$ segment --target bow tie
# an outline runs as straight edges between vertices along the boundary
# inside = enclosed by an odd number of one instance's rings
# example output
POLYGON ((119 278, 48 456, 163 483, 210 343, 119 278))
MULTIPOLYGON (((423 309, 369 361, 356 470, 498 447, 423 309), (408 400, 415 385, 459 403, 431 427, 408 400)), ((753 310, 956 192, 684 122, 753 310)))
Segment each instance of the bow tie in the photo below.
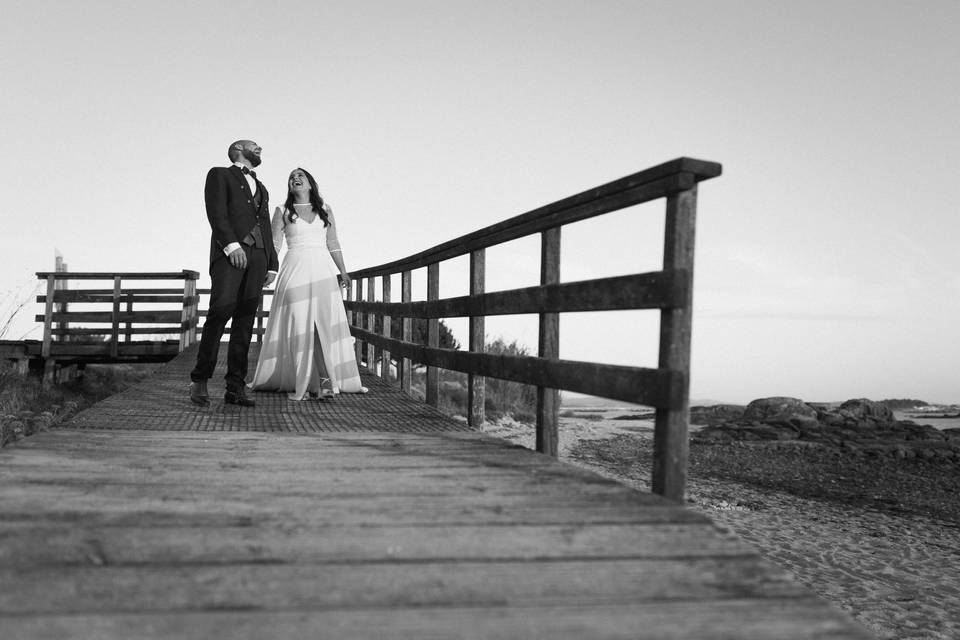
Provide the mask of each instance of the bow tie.
POLYGON ((243 173, 251 175, 255 180, 256 178, 256 172, 252 170, 251 170, 245 166, 241 167, 243 173))

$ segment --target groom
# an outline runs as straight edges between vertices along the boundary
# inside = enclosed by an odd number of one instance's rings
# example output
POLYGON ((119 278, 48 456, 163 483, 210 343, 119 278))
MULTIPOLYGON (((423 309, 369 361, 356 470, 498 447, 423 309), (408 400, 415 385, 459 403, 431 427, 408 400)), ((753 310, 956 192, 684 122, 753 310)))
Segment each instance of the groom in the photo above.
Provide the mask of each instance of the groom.
POLYGON ((261 147, 251 140, 239 140, 228 147, 228 158, 233 164, 229 167, 214 167, 208 172, 204 191, 207 217, 212 230, 210 257, 211 292, 208 312, 202 333, 195 367, 191 372, 190 400, 194 403, 203 406, 210 404, 206 381, 214 374, 221 339, 227 322, 232 321, 228 348, 225 403, 254 407, 255 401, 246 394, 248 353, 255 318, 263 287, 272 283, 278 269, 278 257, 272 240, 267 191, 252 170, 261 164, 261 147))

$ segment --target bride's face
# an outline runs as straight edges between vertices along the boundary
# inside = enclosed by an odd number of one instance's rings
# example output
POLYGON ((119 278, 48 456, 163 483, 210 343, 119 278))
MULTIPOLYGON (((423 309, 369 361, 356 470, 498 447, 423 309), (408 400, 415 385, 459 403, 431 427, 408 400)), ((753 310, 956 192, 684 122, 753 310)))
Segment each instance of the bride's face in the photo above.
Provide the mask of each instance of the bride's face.
POLYGON ((294 170, 290 175, 288 181, 288 188, 290 192, 295 194, 302 193, 309 193, 311 189, 309 182, 303 171, 299 170, 294 170))

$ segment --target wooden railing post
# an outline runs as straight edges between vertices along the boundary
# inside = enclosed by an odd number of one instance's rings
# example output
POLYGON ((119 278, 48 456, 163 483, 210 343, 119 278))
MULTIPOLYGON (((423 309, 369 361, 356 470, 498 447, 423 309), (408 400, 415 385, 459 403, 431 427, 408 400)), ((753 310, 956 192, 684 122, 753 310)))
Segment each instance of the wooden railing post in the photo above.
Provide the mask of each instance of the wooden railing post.
POLYGON ((44 330, 41 354, 44 360, 44 367, 43 382, 46 384, 53 382, 56 365, 55 359, 52 356, 52 329, 53 307, 54 296, 56 289, 56 275, 52 273, 47 275, 47 280, 44 321, 44 330))
MULTIPOLYGON (((358 339, 354 343, 355 353, 355 359, 358 365, 362 362, 363 348, 363 341, 358 339)), ((356 288, 356 294, 355 301, 363 301, 363 279, 359 278, 354 281, 356 288)), ((359 311, 354 315, 353 324, 360 328, 365 328, 365 314, 359 311)))
MULTIPOLYGON (((64 273, 68 271, 68 264, 63 260, 63 256, 55 255, 55 271, 64 273)), ((55 292, 66 292, 68 289, 68 280, 65 278, 56 279, 55 288, 55 292)), ((69 327, 69 322, 64 319, 57 323, 58 335, 65 336, 69 327)), ((64 318, 68 312, 68 302, 64 300, 55 306, 58 313, 63 314, 64 318)))
MULTIPOLYGON (((468 425, 477 427, 482 426, 485 420, 485 377, 470 373, 468 377, 468 425)), ((485 291, 485 249, 470 252, 470 296, 484 295, 485 291)), ((470 316, 469 323, 469 351, 481 353, 485 351, 485 315, 470 316)))
POLYGON ((257 343, 260 344, 263 342, 263 331, 264 327, 263 316, 263 302, 264 296, 260 294, 256 314, 256 325, 257 343))
MULTIPOLYGON (((366 353, 367 369, 372 373, 376 374, 376 346, 372 343, 367 343, 366 348, 366 353)), ((367 288, 367 302, 375 302, 375 277, 369 277, 366 282, 367 288)), ((372 333, 375 331, 376 313, 368 313, 366 316, 366 329, 372 333)))
POLYGON ((179 350, 182 351, 196 342, 196 332, 198 307, 196 279, 191 272, 183 271, 184 280, 183 297, 181 319, 181 328, 179 350))
MULTIPOLYGON (((684 500, 688 454, 689 386, 692 306, 692 281, 685 286, 686 298, 681 305, 661 310, 659 367, 683 373, 679 395, 682 405, 678 408, 667 409, 657 408, 655 417, 652 491, 673 500, 680 501, 684 500)), ((666 210, 664 260, 664 270, 679 270, 687 274, 688 280, 692 280, 694 253, 697 189, 695 185, 689 189, 668 196, 666 210)))
MULTIPOLYGON (((427 405, 439 407, 439 368, 427 365, 425 397, 427 405)), ((439 263, 435 262, 428 265, 427 270, 427 301, 439 300, 439 263)), ((428 346, 435 348, 439 346, 439 318, 429 318, 427 323, 428 331, 428 346)))
MULTIPOLYGON (((383 349, 381 353, 381 378, 388 381, 391 379, 391 356, 389 350, 383 349)), ((382 295, 384 303, 391 303, 391 279, 390 274, 385 274, 382 278, 382 295)), ((383 325, 383 336, 387 338, 392 338, 392 329, 391 324, 392 320, 392 316, 385 314, 382 321, 383 325)))
MULTIPOLYGON (((537 386, 537 395, 536 451, 556 457, 559 451, 558 432, 559 394, 558 390, 537 386)), ((541 285, 555 284, 560 282, 560 267, 561 227, 554 227, 541 232, 541 285)), ((538 354, 540 358, 551 359, 559 359, 559 313, 539 313, 539 343, 538 354)))
POLYGON ((119 353, 119 324, 121 295, 122 291, 121 280, 121 276, 117 275, 114 278, 114 285, 112 301, 113 303, 111 327, 111 344, 110 349, 111 357, 116 358, 119 353))
MULTIPOLYGON (((412 362, 408 357, 402 357, 399 363, 398 371, 400 378, 401 390, 409 396, 411 393, 412 362)), ((406 270, 401 272, 401 302, 408 303, 412 301, 412 274, 410 270, 406 270)), ((408 343, 412 341, 412 321, 410 317, 404 316, 401 321, 402 327, 402 340, 408 343)))
MULTIPOLYGON (((124 341, 129 343, 132 339, 132 331, 133 325, 132 321, 128 319, 125 325, 125 336, 124 341)), ((134 299, 133 294, 128 294, 127 296, 126 311, 129 317, 127 318, 132 318, 134 299)))

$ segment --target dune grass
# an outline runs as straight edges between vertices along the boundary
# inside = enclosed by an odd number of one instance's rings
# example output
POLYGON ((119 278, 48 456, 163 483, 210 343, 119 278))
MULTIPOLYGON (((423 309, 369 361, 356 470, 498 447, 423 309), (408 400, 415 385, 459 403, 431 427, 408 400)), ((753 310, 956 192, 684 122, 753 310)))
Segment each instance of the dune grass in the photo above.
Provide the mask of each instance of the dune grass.
POLYGON ((9 443, 64 421, 78 412, 107 397, 123 390, 142 380, 159 365, 123 365, 89 365, 82 378, 68 383, 43 385, 39 376, 32 374, 21 374, 11 369, 0 371, 0 446, 5 446, 9 443))

